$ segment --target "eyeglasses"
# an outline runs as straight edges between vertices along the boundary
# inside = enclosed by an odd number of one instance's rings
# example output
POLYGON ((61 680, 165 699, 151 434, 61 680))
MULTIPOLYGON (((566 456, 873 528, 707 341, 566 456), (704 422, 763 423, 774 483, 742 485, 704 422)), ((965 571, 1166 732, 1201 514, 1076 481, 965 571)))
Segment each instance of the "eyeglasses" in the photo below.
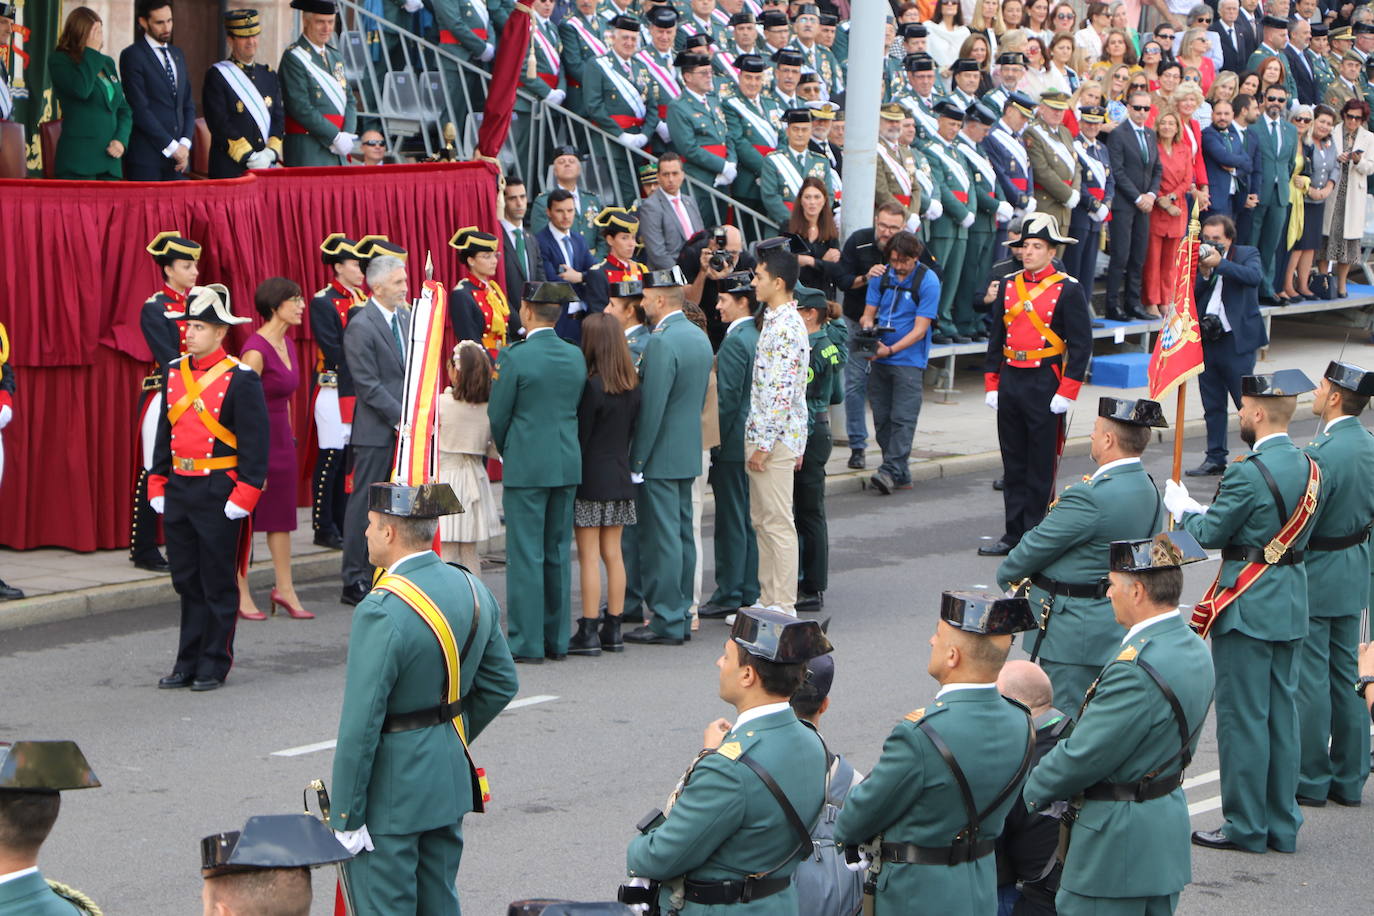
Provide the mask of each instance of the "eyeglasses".
POLYGON ((362 141, 362 146, 379 147, 385 147, 385 141, 381 140, 369 140, 367 141, 362 141))
POLYGON ((1174 33, 1163 33, 1155 32, 1156 36, 1159 40, 1167 42, 1171 42, 1174 37, 1174 33))
POLYGON ((1213 19, 1210 17, 1199 17, 1193 21, 1199 24, 1208 25, 1212 23, 1213 19))
POLYGON ((1296 116, 1291 119, 1294 123, 1298 123, 1303 124, 1312 122, 1313 118, 1307 117, 1296 116))
POLYGON ((1158 54, 1162 53, 1160 47, 1151 45, 1152 46, 1147 46, 1143 49, 1142 54, 1158 54))
POLYGON ((1073 20, 1075 17, 1074 13, 1070 11, 1064 11, 1056 14, 1054 18, 1058 20, 1073 20))
POLYGON ((1150 111, 1152 106, 1146 105, 1134 105, 1134 104, 1130 106, 1131 110, 1139 112, 1146 112, 1150 111))
POLYGON ((1365 117, 1355 112, 1349 112, 1344 115, 1345 120, 1352 120, 1362 122, 1366 120, 1365 117))
POLYGON ((1200 76, 1185 76, 1182 81, 1200 83, 1200 76))
POLYGON ((1280 95, 1266 95, 1266 101, 1273 103, 1282 103, 1286 101, 1286 96, 1280 95))

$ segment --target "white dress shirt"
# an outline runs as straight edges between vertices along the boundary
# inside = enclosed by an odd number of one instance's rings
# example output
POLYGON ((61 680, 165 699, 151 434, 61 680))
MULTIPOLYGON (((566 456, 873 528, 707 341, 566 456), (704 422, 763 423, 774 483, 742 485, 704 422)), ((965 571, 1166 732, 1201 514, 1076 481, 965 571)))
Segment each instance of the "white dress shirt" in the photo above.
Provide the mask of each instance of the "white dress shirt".
POLYGON ((1122 640, 1122 646, 1126 645, 1142 630, 1154 624, 1167 619, 1181 616, 1179 609, 1175 609, 1168 612, 1150 617, 1135 624, 1128 630, 1122 640))
POLYGON ((740 714, 731 730, 735 732, 749 722, 791 708, 787 701, 756 706, 740 714))

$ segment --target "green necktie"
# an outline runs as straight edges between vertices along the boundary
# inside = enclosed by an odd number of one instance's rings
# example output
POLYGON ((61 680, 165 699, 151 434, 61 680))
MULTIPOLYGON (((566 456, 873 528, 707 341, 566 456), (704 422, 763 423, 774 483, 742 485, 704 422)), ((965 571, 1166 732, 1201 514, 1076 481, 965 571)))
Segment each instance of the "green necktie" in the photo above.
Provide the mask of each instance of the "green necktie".
POLYGON ((405 348, 399 324, 399 315, 395 312, 393 312, 390 323, 397 350, 403 363, 405 359, 405 348))
POLYGON ((515 239, 515 247, 521 271, 528 273, 528 264, 526 260, 526 248, 522 229, 517 227, 514 231, 515 239))

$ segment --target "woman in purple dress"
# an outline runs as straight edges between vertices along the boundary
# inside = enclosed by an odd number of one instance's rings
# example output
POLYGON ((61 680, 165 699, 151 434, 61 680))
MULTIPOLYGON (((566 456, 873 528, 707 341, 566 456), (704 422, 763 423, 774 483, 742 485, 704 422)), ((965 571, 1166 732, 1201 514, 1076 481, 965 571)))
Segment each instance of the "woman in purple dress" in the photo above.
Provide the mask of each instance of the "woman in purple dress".
MULTIPOLYGON (((300 286, 287 278, 273 277, 261 282, 255 293, 255 306, 265 322, 246 342, 241 353, 241 360, 260 375, 268 409, 270 435, 268 471, 264 490, 252 517, 253 530, 265 532, 275 571, 275 585, 271 593, 271 610, 275 614, 278 605, 292 618, 308 619, 315 616, 302 608, 292 582, 290 534, 297 526, 297 456, 290 402, 301 380, 295 365, 290 338, 291 329, 301 326, 305 305, 300 286)), ((240 617, 251 620, 266 619, 253 600, 245 578, 240 577, 240 617)))

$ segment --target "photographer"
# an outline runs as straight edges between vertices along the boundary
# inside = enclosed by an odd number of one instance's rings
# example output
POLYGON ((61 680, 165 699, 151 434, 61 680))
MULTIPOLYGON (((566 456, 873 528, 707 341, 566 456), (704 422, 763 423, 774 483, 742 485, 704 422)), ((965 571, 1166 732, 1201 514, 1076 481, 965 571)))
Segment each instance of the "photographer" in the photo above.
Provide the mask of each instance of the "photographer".
POLYGON ((724 337, 726 327, 715 306, 719 293, 730 286, 728 278, 732 273, 753 270, 756 265, 755 257, 744 249, 743 238, 739 229, 733 226, 721 226, 710 231, 697 233, 684 245, 677 262, 689 284, 685 292, 685 299, 698 303, 707 316, 708 332, 713 348, 718 348, 724 337))
POLYGON ((1228 216, 1215 215, 1207 219, 1202 227, 1196 286, 1196 300, 1203 343, 1204 369, 1199 381, 1207 434, 1207 453, 1202 465, 1185 473, 1191 477, 1221 475, 1227 463, 1227 395, 1239 408, 1241 393, 1240 377, 1253 373, 1258 349, 1269 343, 1257 299, 1262 278, 1260 253, 1254 247, 1235 244, 1236 227, 1228 216))
POLYGON ((909 458, 923 395, 923 374, 928 361, 931 322, 938 316, 941 281, 931 268, 918 263, 923 246, 913 233, 902 231, 893 236, 887 247, 888 270, 870 280, 858 338, 868 337, 868 343, 857 346, 855 356, 872 361, 868 386, 877 440, 883 455, 883 463, 869 481, 882 495, 911 487, 909 458), (877 330, 876 346, 871 340, 877 330))

